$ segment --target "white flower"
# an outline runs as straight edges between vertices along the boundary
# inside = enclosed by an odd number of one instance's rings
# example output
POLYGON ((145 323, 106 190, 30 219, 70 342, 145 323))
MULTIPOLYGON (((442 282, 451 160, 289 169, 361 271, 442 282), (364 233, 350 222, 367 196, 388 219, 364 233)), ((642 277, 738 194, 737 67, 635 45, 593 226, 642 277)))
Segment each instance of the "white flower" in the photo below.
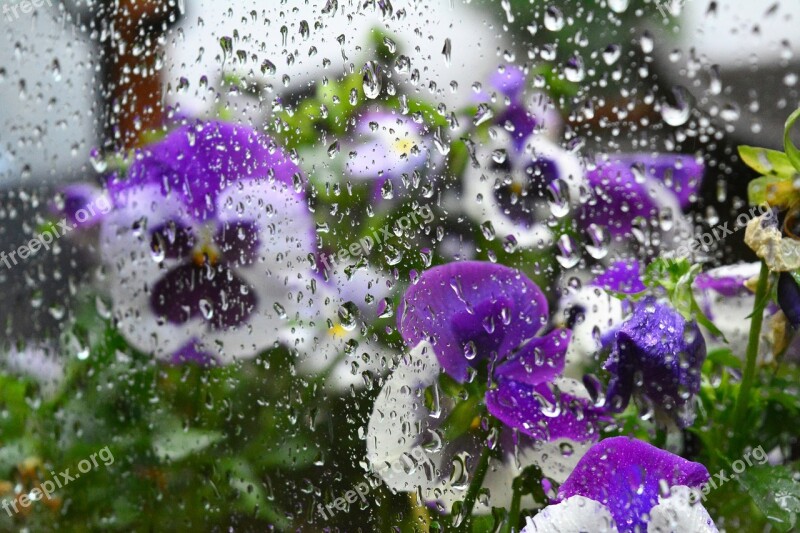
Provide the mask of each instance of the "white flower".
POLYGON ((463 202, 466 213, 480 224, 490 224, 501 239, 511 235, 520 247, 546 247, 552 245, 553 235, 548 226, 548 221, 566 216, 577 201, 584 181, 584 171, 578 158, 542 136, 533 135, 527 139, 522 150, 517 150, 508 132, 495 128, 494 138, 476 149, 480 167, 468 166, 463 178, 464 188, 463 202))

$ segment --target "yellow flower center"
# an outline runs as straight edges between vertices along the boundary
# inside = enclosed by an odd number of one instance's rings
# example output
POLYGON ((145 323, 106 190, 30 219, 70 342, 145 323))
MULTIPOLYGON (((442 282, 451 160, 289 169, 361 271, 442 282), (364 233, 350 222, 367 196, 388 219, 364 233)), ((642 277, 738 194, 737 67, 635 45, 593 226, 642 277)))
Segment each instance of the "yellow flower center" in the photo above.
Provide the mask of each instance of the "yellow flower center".
POLYGON ((408 139, 399 139, 395 141, 393 148, 397 151, 402 154, 409 154, 415 145, 415 144, 412 140, 408 139))
POLYGON ((515 194, 519 196, 521 196, 523 192, 523 184, 517 181, 513 181, 511 185, 510 186, 510 190, 515 194))
POLYGON ((342 338, 347 336, 348 332, 341 324, 337 324, 329 329, 329 334, 334 337, 338 338, 342 338))
POLYGON ((212 266, 216 265, 220 259, 221 253, 219 249, 214 242, 214 235, 212 227, 202 227, 199 232, 199 246, 196 246, 192 252, 192 257, 193 261, 196 265, 201 266, 207 263, 212 266))

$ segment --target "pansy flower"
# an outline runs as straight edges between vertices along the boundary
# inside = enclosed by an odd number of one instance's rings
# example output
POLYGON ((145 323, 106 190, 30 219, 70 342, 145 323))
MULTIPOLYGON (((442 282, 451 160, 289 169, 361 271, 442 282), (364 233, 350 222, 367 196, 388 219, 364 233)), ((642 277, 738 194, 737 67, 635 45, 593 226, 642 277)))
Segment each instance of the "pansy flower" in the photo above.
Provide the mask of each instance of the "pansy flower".
POLYGON ((705 508, 696 501, 697 491, 710 477, 706 468, 701 464, 689 461, 641 441, 624 437, 615 437, 598 442, 585 454, 558 492, 557 503, 547 507, 528 521, 523 533, 581 532, 585 531, 613 533, 717 533, 717 528, 705 508))
POLYGON ((315 248, 314 227, 302 192, 303 174, 271 140, 244 126, 217 122, 190 124, 176 129, 159 142, 137 152, 124 180, 113 176, 106 185, 114 208, 101 221, 100 251, 106 264, 106 281, 113 296, 113 311, 118 328, 134 347, 169 361, 229 362, 254 355, 275 345, 277 333, 310 304, 308 256, 315 248))
POLYGON ((570 205, 579 199, 583 185, 584 171, 578 158, 551 140, 560 131, 561 121, 557 109, 541 94, 527 95, 525 90, 526 76, 519 67, 508 65, 499 68, 488 80, 488 86, 495 90, 491 95, 481 89, 475 99, 483 105, 500 100, 487 142, 477 144, 474 161, 465 171, 463 178, 464 205, 467 215, 479 223, 491 225, 495 233, 502 238, 507 238, 522 247, 542 247, 551 245, 553 236, 548 224, 556 218, 563 218, 571 211, 570 205))
POLYGON ((652 247, 672 249, 676 247, 675 236, 690 229, 690 224, 682 217, 682 210, 687 208, 694 200, 701 184, 704 166, 689 155, 655 154, 620 154, 598 159, 586 174, 590 195, 581 205, 578 220, 583 228, 598 227, 607 229, 614 243, 625 244, 635 238, 643 239, 652 247))
POLYGON ((425 135, 424 126, 393 110, 386 109, 363 112, 358 118, 354 134, 356 139, 349 149, 348 158, 345 165, 346 175, 354 179, 375 181, 380 183, 407 175, 425 165, 431 156, 430 141, 425 135))
POLYGON ((628 404, 632 396, 638 396, 659 415, 665 415, 674 420, 682 427, 690 426, 694 418, 693 397, 699 392, 701 380, 701 368, 706 356, 706 346, 704 338, 696 322, 684 319, 682 315, 668 305, 658 302, 654 297, 647 297, 635 304, 632 315, 614 334, 610 356, 603 367, 612 374, 607 393, 607 406, 614 411, 622 411, 628 404))
POLYGON ((612 294, 612 292, 627 294, 638 293, 646 289, 641 279, 641 267, 638 261, 619 260, 612 263, 601 273, 587 283, 568 286, 559 300, 559 308, 556 314, 556 323, 570 329, 572 334, 566 356, 566 366, 564 374, 570 377, 581 378, 593 360, 594 356, 606 346, 632 309, 631 303, 612 294))
MULTIPOLYGON (((700 274, 696 277, 693 288, 698 302, 707 318, 722 332, 727 343, 709 332, 706 336, 710 347, 735 346, 746 346, 749 335, 749 318, 752 313, 755 296, 748 284, 758 278, 760 263, 744 263, 736 265, 728 265, 716 268, 700 274)), ((769 305, 765 311, 765 317, 774 314, 775 309, 769 305)))
POLYGON ((548 224, 570 213, 572 204, 580 197, 584 178, 584 171, 577 157, 546 138, 535 134, 528 137, 521 143, 517 143, 508 131, 495 129, 489 141, 477 149, 476 157, 479 164, 468 166, 463 177, 463 189, 465 209, 468 215, 482 225, 488 224, 499 237, 511 239, 521 247, 544 247, 552 244, 553 235, 548 224))
POLYGON ((589 401, 587 392, 572 380, 559 379, 564 366, 564 358, 570 335, 567 329, 545 330, 549 321, 548 304, 539 287, 516 270, 491 263, 461 261, 426 270, 404 296, 398 310, 398 328, 410 352, 387 379, 375 404, 367 435, 368 458, 375 469, 409 456, 416 445, 427 449, 429 461, 385 478, 394 490, 413 491, 420 487, 427 499, 451 503, 463 496, 464 487, 451 481, 459 476, 459 469, 471 471, 485 441, 472 430, 451 439, 449 417, 457 410, 463 415, 462 405, 444 393, 438 380, 442 372, 450 383, 489 385, 465 400, 471 402, 475 425, 480 420, 481 406, 504 424, 499 437, 502 460, 493 463, 484 486, 489 488, 493 505, 501 505, 510 495, 510 481, 526 466, 537 462, 552 478, 563 479, 585 445, 599 438, 598 424, 603 416, 589 401))
POLYGON ((480 90, 476 96, 476 101, 480 103, 489 103, 493 101, 499 107, 495 119, 495 123, 503 128, 510 134, 515 148, 519 149, 523 148, 527 138, 534 133, 558 135, 562 127, 562 118, 555 105, 546 94, 537 92, 530 93, 526 92, 527 77, 523 69, 515 65, 502 65, 488 77, 488 86, 495 91, 490 95, 484 89, 480 90))
POLYGON ((309 309, 314 315, 284 331, 282 337, 285 343, 298 351, 298 371, 312 375, 326 374, 326 384, 331 390, 344 391, 351 387, 362 388, 373 381, 387 370, 394 353, 366 334, 368 325, 387 309, 387 299, 391 294, 393 285, 386 274, 365 266, 349 265, 345 268, 337 268, 328 273, 328 280, 318 280, 316 287, 318 309, 309 309))

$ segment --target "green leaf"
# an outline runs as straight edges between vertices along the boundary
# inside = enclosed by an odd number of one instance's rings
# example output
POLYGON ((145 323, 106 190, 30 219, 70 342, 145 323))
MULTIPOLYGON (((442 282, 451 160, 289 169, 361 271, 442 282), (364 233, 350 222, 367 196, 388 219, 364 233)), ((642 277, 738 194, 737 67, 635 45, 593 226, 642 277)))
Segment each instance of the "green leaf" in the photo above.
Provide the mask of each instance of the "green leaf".
POLYGON ((795 480, 792 472, 784 466, 765 466, 749 468, 737 478, 740 483, 750 495, 755 503, 777 531, 789 531, 795 528, 797 521, 797 515, 800 511, 800 484, 795 480))
POLYGON ((229 481, 231 488, 238 492, 238 497, 232 503, 238 509, 248 514, 253 514, 258 517, 268 521, 278 529, 285 531, 289 529, 290 523, 274 506, 274 496, 269 495, 266 489, 268 485, 258 477, 248 463, 233 459, 226 459, 221 463, 222 469, 230 472, 229 481))
POLYGON ((793 113, 792 113, 785 124, 784 137, 784 148, 787 157, 796 170, 800 171, 800 151, 793 143, 791 139, 791 131, 795 123, 800 117, 800 109, 798 109, 793 113))
POLYGON ((732 351, 728 348, 718 348, 709 352, 706 360, 715 365, 728 367, 736 369, 741 369, 742 365, 742 361, 732 353, 732 351))
POLYGON ((788 176, 774 176, 773 175, 760 177, 748 183, 748 200, 751 205, 759 205, 768 204, 772 206, 783 207, 787 207, 790 200, 793 196, 794 191, 793 178, 788 176))
POLYGON ((767 175, 771 174, 780 176, 789 177, 793 176, 796 172, 787 155, 783 152, 763 148, 741 145, 738 148, 739 155, 744 163, 761 174, 767 175))
POLYGON ((176 418, 170 423, 166 424, 165 428, 153 438, 153 448, 156 455, 161 461, 179 461, 201 451, 222 440, 224 436, 221 432, 192 428, 184 430, 176 418))

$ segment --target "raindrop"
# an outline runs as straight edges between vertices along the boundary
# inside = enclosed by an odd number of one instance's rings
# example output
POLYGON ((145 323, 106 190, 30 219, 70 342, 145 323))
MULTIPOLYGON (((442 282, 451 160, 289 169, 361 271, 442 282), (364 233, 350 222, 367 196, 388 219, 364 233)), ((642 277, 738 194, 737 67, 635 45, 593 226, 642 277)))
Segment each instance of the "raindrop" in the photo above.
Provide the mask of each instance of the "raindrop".
POLYGON ((564 68, 565 75, 568 81, 575 83, 583 81, 586 74, 583 60, 579 55, 575 54, 567 62, 564 68))
POLYGON ((610 9, 616 13, 624 13, 629 6, 630 0, 608 0, 608 5, 610 9))
POLYGON ((559 252, 556 256, 557 260, 562 267, 566 269, 572 268, 578 264, 580 260, 580 250, 574 239, 570 236, 565 234, 560 237, 558 241, 558 246, 559 252))
POLYGON ((363 79, 363 89, 366 97, 373 100, 379 96, 382 88, 382 82, 380 68, 376 62, 372 61, 368 61, 362 69, 363 79))
POLYGON ((337 140, 329 146, 327 152, 329 157, 332 159, 340 152, 340 144, 338 140, 337 140))
POLYGON ((261 71, 263 75, 268 75, 266 74, 272 75, 276 74, 277 69, 274 63, 269 60, 265 59, 261 65, 261 71))
POLYGON ((567 184, 562 178, 557 178, 548 185, 548 206, 553 216, 557 218, 562 218, 568 214, 570 210, 570 204, 569 189, 567 184))
POLYGON ((341 326, 347 331, 353 331, 356 327, 358 323, 357 319, 358 317, 358 307, 352 302, 346 302, 338 307, 337 314, 341 326))
POLYGON ((602 58, 606 65, 612 65, 620 58, 621 54, 621 46, 617 44, 609 44, 606 48, 602 53, 602 58))
POLYGON ((484 103, 478 105, 475 115, 473 119, 473 125, 477 126, 489 120, 494 117, 494 113, 488 105, 484 103))
POLYGON ((590 240, 585 246, 586 251, 595 259, 602 259, 608 254, 610 241, 610 234, 606 227, 591 223, 586 232, 590 240))
POLYGON ((565 25, 563 13, 555 6, 548 6, 545 11, 544 24, 545 28, 551 31, 560 31, 565 25))
POLYGON ((207 320, 212 320, 214 313, 212 304, 208 300, 204 299, 199 299, 198 306, 203 317, 207 320))
POLYGON ((680 126, 686 123, 690 116, 691 112, 690 95, 687 89, 681 86, 676 86, 672 88, 673 104, 665 100, 661 106, 661 113, 662 117, 667 124, 671 126, 680 126))

